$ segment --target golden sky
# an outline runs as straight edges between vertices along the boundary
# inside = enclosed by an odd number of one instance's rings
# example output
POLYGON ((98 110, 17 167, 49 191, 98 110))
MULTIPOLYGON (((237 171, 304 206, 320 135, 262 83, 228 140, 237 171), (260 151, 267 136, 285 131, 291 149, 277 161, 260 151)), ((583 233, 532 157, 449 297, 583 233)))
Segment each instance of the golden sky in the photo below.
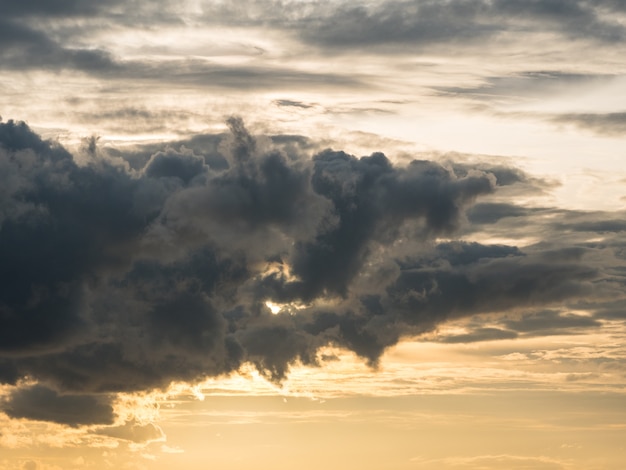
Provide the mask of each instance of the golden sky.
POLYGON ((0 0, 0 470, 217 468, 224 469, 622 469, 626 460, 626 242, 626 166, 623 159, 626 128, 626 5, 620 0, 378 0, 354 3, 340 0, 148 1, 0 0))

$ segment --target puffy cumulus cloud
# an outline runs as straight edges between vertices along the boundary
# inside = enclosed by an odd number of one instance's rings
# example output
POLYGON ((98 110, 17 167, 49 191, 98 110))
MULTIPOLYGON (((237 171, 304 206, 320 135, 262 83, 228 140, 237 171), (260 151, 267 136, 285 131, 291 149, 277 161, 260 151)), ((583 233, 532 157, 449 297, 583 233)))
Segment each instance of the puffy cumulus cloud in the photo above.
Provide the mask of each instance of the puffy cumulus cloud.
MULTIPOLYGON (((518 170, 500 165, 441 164, 417 159, 401 167, 379 152, 358 158, 341 151, 326 150, 309 155, 313 147, 304 136, 255 137, 247 131, 241 118, 230 118, 228 136, 197 136, 184 146, 168 144, 143 155, 99 149, 94 138, 80 159, 56 143, 43 140, 23 123, 0 123, 0 331, 0 381, 16 386, 1 406, 8 415, 75 425, 111 423, 113 394, 165 387, 173 381, 192 381, 231 372, 250 362, 267 377, 280 381, 294 362, 317 365, 319 348, 330 345, 350 349, 373 365, 400 338, 429 331, 447 319, 490 312, 535 311, 566 303, 619 302, 623 287, 619 258, 610 253, 619 244, 596 246, 582 243, 587 230, 601 229, 607 214, 572 214, 564 219, 573 238, 528 248, 452 240, 460 230, 470 234, 472 221, 485 231, 515 217, 530 226, 536 211, 510 204, 486 202, 465 216, 475 200, 502 188, 521 187, 534 192, 530 177, 518 170), (27 377, 39 385, 23 386, 20 380, 27 377), (267 306, 268 301, 281 309, 275 316, 267 306)), ((596 320, 546 313, 510 319, 497 327, 480 329, 453 342, 507 338, 554 329, 596 327, 596 320)), ((135 441, 157 439, 156 430, 133 422, 102 432, 135 441)))

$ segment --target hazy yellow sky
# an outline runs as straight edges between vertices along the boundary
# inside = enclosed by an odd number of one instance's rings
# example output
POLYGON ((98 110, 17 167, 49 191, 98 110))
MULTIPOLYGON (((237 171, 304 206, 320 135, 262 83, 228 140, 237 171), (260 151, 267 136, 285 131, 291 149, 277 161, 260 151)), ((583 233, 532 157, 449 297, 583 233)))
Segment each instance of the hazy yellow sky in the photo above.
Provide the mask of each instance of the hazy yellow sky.
POLYGON ((626 163, 626 3, 620 0, 382 0, 351 2, 339 0, 149 1, 0 0, 0 470, 217 468, 224 469, 623 469, 626 461, 626 163))

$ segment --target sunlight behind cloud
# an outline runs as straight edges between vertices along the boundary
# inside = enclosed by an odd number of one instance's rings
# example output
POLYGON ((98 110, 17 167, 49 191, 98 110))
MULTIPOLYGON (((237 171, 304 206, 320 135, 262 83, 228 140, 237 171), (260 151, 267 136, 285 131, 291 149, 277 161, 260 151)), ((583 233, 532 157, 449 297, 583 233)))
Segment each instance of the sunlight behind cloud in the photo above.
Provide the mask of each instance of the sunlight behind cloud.
POLYGON ((626 421, 626 168, 623 157, 626 132, 626 4, 616 0, 343 0, 0 1, 0 448, 0 470, 169 469, 378 470, 495 469, 624 470, 626 421))

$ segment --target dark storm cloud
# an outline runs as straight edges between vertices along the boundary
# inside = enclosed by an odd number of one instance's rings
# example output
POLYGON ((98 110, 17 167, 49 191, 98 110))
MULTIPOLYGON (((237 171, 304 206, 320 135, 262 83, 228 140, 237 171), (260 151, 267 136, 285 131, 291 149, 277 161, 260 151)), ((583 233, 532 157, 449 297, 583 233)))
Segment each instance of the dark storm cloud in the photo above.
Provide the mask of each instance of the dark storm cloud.
POLYGON ((12 418, 24 418, 42 421, 48 421, 75 426, 93 424, 112 424, 114 419, 113 407, 106 400, 93 395, 64 395, 43 386, 37 385, 31 387, 18 389, 11 393, 2 406, 5 413, 12 418))
POLYGON ((83 322, 78 311, 84 308, 84 289, 79 284, 101 269, 123 263, 133 238, 139 237, 150 214, 141 214, 128 204, 138 183, 120 167, 109 165, 98 168, 77 166, 70 154, 62 148, 43 141, 25 125, 9 122, 0 126, 0 161, 2 184, 0 219, 0 258, 4 259, 0 267, 0 304, 3 311, 3 326, 0 331, 0 350, 17 351, 35 344, 50 344, 65 340, 68 333, 79 328, 83 322))
MULTIPOLYGON (((487 231, 516 218, 525 223, 516 229, 527 235, 538 212, 509 204, 482 203, 465 215, 477 198, 518 186, 533 193, 526 173, 500 165, 439 164, 421 159, 399 167, 380 152, 359 158, 334 149, 309 154, 316 147, 304 136, 252 137, 240 118, 230 118, 228 135, 195 137, 137 153, 100 149, 96 137, 88 141, 79 160, 58 144, 43 140, 22 123, 0 123, 0 347, 0 381, 14 385, 27 376, 41 384, 27 389, 17 387, 3 406, 10 416, 50 420, 75 425, 110 421, 110 410, 99 394, 164 387, 174 380, 196 380, 237 370, 246 361, 272 380, 281 380, 295 361, 317 365, 319 348, 329 344, 350 349, 372 364, 400 338, 429 331, 447 319, 485 313, 540 311, 570 303, 619 301, 624 284, 617 231, 602 244, 587 244, 588 230, 619 229, 605 213, 560 213, 570 236, 523 249, 513 246, 436 240, 470 230, 472 221, 487 231), (265 302, 286 303, 279 315, 272 315, 265 302), (47 414, 39 403, 45 400, 59 405, 47 414), (91 405, 93 417, 81 417, 91 405), (78 416, 70 412, 75 401, 78 416)), ((450 341, 486 340, 553 329, 596 327, 596 321, 577 316, 537 314, 504 322, 499 330, 480 329, 450 341)), ((538 217, 545 233, 559 233, 555 222, 538 217)))
POLYGON ((404 220, 424 217, 428 231, 434 234, 444 234, 452 232, 457 226, 464 206, 480 195, 490 193, 494 184, 493 177, 483 173, 477 173, 460 178, 436 164, 425 161, 413 161, 409 166, 398 171, 382 153, 359 159, 341 152, 325 151, 314 157, 314 170, 312 181, 315 191, 333 202, 334 216, 339 219, 335 226, 316 236, 315 240, 297 245, 293 265, 293 272, 300 280, 283 284, 286 290, 277 289, 278 298, 291 300, 293 296, 308 301, 323 293, 345 296, 349 285, 367 257, 371 240, 383 242, 393 240, 404 220))

